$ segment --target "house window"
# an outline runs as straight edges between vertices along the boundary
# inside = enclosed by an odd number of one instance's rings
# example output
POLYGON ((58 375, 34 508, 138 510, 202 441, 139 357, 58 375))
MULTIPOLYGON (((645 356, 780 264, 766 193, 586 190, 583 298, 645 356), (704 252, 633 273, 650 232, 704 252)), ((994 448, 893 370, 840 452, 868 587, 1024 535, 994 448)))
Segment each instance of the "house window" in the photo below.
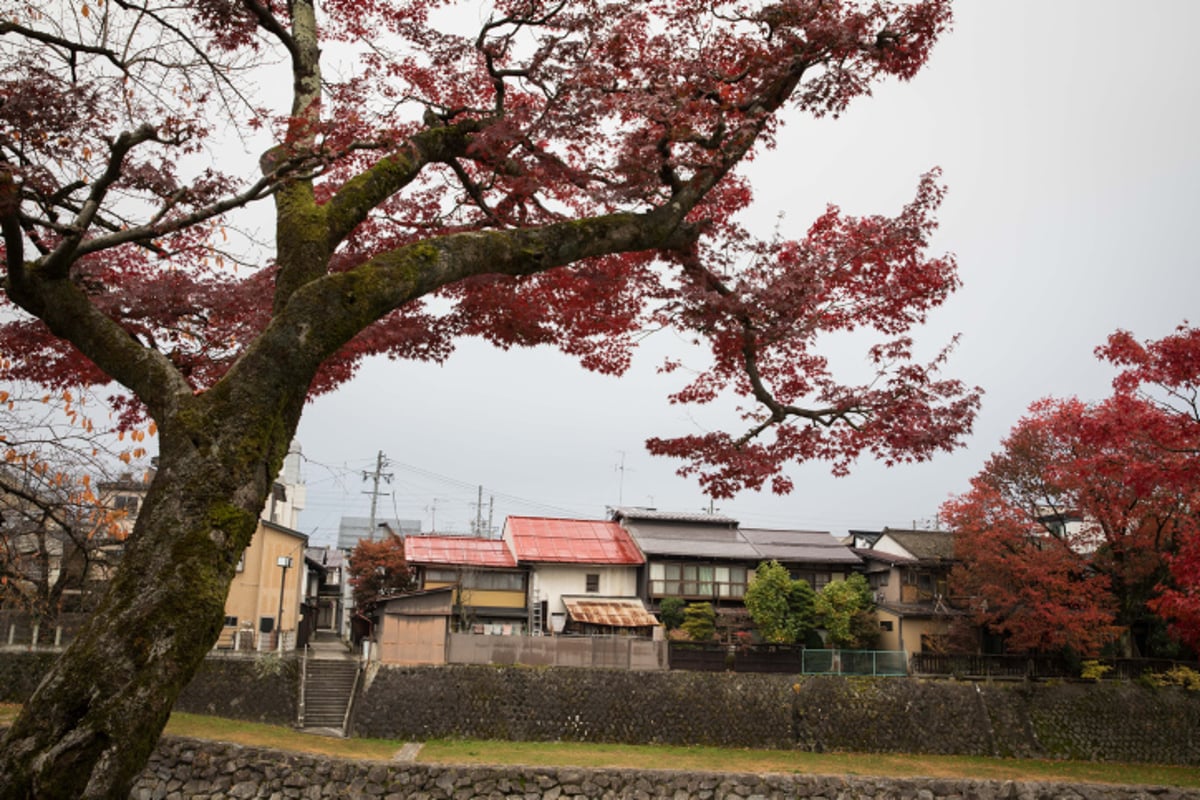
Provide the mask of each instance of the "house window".
POLYGON ((507 591, 525 591, 525 574, 517 572, 465 571, 458 571, 450 569, 425 569, 424 574, 425 585, 435 584, 446 585, 459 585, 467 589, 507 591))
POLYGON ((224 622, 224 627, 236 627, 238 623, 238 618, 235 616, 226 616, 224 622))
POLYGON ((126 512, 128 516, 132 516, 136 515, 139 505, 139 500, 138 496, 118 495, 114 498, 113 505, 115 510, 126 512))
POLYGON ((747 567, 697 563, 654 562, 650 564, 649 572, 651 597, 685 597, 711 599, 724 598, 740 598, 744 596, 748 572, 747 567))
POLYGON ((585 590, 589 593, 598 593, 600 590, 600 575, 596 573, 586 574, 585 583, 585 590))
POLYGON ((887 620, 879 621, 880 629, 885 632, 893 632, 893 621, 887 620))
POLYGON ((801 571, 792 573, 792 579, 806 581, 815 591, 819 591, 831 582, 831 574, 828 572, 821 572, 801 571))

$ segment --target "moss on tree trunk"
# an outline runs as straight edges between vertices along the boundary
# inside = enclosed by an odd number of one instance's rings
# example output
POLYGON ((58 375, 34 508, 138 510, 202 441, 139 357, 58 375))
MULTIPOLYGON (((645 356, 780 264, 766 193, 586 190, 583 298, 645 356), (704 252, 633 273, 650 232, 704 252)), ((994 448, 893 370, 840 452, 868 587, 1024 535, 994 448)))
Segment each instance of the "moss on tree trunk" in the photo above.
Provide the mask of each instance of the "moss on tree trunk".
POLYGON ((175 701, 216 642, 223 623, 225 599, 240 556, 256 530, 258 514, 299 417, 299 411, 225 415, 212 411, 199 417, 206 430, 169 422, 164 427, 162 466, 151 485, 119 571, 96 613, 53 667, 0 744, 0 798, 125 798, 154 747, 175 701))

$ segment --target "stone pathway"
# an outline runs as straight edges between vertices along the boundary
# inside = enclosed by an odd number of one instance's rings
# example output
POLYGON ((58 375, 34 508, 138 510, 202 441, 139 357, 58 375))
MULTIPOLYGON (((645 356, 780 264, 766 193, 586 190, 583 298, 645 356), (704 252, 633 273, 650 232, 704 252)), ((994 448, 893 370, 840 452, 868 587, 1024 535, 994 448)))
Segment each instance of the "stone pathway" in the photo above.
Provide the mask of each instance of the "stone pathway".
POLYGON ((414 743, 410 742, 405 744, 402 748, 393 755, 392 761, 402 763, 414 763, 422 747, 421 743, 414 743))

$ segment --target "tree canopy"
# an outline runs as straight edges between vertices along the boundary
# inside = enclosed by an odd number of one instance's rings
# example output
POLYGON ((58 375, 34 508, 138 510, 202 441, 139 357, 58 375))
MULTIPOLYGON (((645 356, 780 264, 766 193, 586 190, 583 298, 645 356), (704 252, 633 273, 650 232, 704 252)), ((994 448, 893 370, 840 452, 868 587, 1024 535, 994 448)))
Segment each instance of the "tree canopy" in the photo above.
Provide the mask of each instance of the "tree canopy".
POLYGON ((878 628, 870 614, 874 607, 873 595, 864 576, 855 572, 842 581, 831 581, 815 594, 814 607, 820 625, 825 631, 830 645, 841 648, 867 649, 873 647, 878 637, 878 628))
POLYGON ((1200 420, 1195 402, 1200 381, 1200 330, 1183 328, 1166 338, 1142 344, 1125 331, 1114 334, 1096 353, 1124 370, 1115 378, 1113 395, 1096 403, 1051 399, 1036 402, 973 481, 969 492, 948 502, 941 513, 957 533, 955 550, 961 564, 954 572, 954 594, 969 598, 978 622, 1005 636, 1008 648, 1018 651, 1071 651, 1092 655, 1124 638, 1123 648, 1145 654, 1174 655, 1164 633, 1169 621, 1174 638, 1193 647, 1200 643, 1200 605, 1197 601, 1197 491, 1200 487, 1200 420))
POLYGON ((378 541, 363 539, 358 542, 351 553, 348 562, 348 573, 356 607, 360 613, 369 613, 379 601, 388 597, 410 591, 414 588, 414 577, 406 559, 403 539, 393 531, 389 531, 386 537, 378 541))
POLYGON ((826 459, 841 471, 862 451, 892 461, 924 458, 954 445, 971 424, 979 393, 936 374, 943 359, 914 364, 908 331, 957 286, 954 258, 925 253, 944 191, 934 171, 920 179, 915 199, 896 216, 849 217, 833 206, 801 238, 758 241, 737 221, 753 193, 733 168, 756 149, 770 146, 782 112, 837 114, 881 77, 912 78, 949 22, 949 2, 739 4, 499 1, 477 31, 442 30, 449 2, 359 5, 207 0, 191 9, 106 3, 85 17, 77 3, 26 10, 4 24, 5 102, 0 111, 7 298, 32 315, 0 327, 0 341, 14 357, 0 375, 59 386, 117 380, 128 389, 127 413, 164 416, 181 392, 200 395, 274 354, 314 392, 328 391, 350 376, 364 355, 443 360, 459 336, 480 336, 503 347, 554 344, 602 373, 623 372, 638 336, 648 327, 672 327, 710 345, 711 363, 671 397, 677 403, 705 403, 728 391, 752 400, 744 430, 652 440, 652 451, 680 458, 716 496, 751 487, 790 488, 782 466, 795 460, 826 459), (814 347, 819 333, 872 328, 884 338, 868 352, 880 375, 867 385, 840 385, 814 347), (265 150, 258 177, 213 152, 229 133, 265 150), (239 212, 273 199, 277 217, 273 259, 239 212), (268 53, 289 59, 294 83, 290 108, 272 108, 268 53), (320 69, 322 41, 357 65, 343 76, 320 69))
POLYGON ((791 644, 804 641, 806 636, 815 629, 816 625, 813 590, 806 581, 792 579, 789 571, 776 560, 760 563, 755 570, 753 578, 746 590, 745 603, 750 616, 763 639, 770 643, 791 644))
POLYGON ((707 346, 710 357, 670 400, 702 404, 728 394, 745 399, 744 419, 731 431, 652 439, 651 451, 676 458, 715 497, 763 487, 788 492, 787 463, 819 458, 841 473, 862 453, 893 462, 925 459, 956 446, 973 421, 980 392, 940 374, 945 351, 926 364, 913 360, 912 330, 957 287, 954 257, 927 253, 943 191, 936 170, 918 179, 915 198, 894 216, 850 216, 832 206, 802 234, 758 239, 740 221, 754 194, 736 167, 772 143, 778 126, 798 114, 837 115, 882 79, 912 79, 950 23, 950 2, 611 0, 365 3, 342 0, 199 0, 195 3, 54 1, 8 8, 0 25, 0 227, 3 243, 0 381, 28 380, 54 389, 119 384, 113 403, 124 427, 152 420, 159 432, 160 462, 121 568, 95 617, 41 685, 0 745, 0 796, 120 796, 145 761, 175 698, 221 631, 224 595, 309 396, 338 387, 366 355, 442 361, 460 336, 481 337, 503 348, 551 344, 590 369, 620 375, 645 330, 670 327, 707 346), (874 375, 862 385, 841 383, 816 348, 820 334, 866 330, 874 375))

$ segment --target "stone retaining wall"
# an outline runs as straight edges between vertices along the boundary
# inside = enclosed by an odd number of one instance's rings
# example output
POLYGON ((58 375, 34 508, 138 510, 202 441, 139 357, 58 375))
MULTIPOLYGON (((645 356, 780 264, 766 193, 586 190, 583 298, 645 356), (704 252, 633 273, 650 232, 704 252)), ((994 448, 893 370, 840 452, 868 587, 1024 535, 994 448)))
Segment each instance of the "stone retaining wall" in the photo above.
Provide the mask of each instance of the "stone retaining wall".
MULTIPOLYGON (((180 711, 291 726, 297 721, 300 671, 299 656, 293 655, 260 654, 240 656, 228 655, 212 655, 205 660, 190 683, 177 698, 174 708, 180 711)), ((0 651, 0 702, 23 703, 30 696, 59 655, 55 652, 39 651, 0 651)))
POLYGON ((694 672, 638 673, 600 670, 463 667, 380 668, 371 675, 355 709, 354 735, 405 740, 460 737, 530 741, 583 741, 872 752, 902 752, 1012 757, 1068 758, 1153 763, 1200 764, 1200 693, 1176 688, 1152 688, 1124 683, 1088 684, 986 684, 898 678, 854 678, 694 672))
POLYGON ((281 725, 294 725, 298 718, 299 689, 301 661, 295 653, 282 655, 262 654, 253 656, 211 655, 204 662, 193 679, 176 700, 174 708, 180 711, 281 725))
MULTIPOLYGON (((994 684, 896 678, 797 677, 784 675, 473 666, 376 668, 355 705, 354 735, 409 741, 454 737, 528 741, 572 741, 873 752, 905 752, 1200 765, 1200 692, 1116 682, 1096 684, 1010 683, 994 684)), ((288 725, 296 720, 299 671, 298 660, 269 658, 210 658, 176 703, 178 710, 288 725)), ((50 662, 43 654, 0 654, 0 701, 24 702, 50 662)))
POLYGON ((760 800, 787 798, 821 800, 1115 800, 1200 800, 1200 792, 1162 787, 1124 787, 1095 784, 1062 784, 1001 781, 735 774, 655 770, 458 766, 347 761, 170 737, 163 740, 130 796, 135 800, 250 798, 317 800, 324 798, 357 798, 361 800, 479 800, 595 799, 678 800, 760 800))

